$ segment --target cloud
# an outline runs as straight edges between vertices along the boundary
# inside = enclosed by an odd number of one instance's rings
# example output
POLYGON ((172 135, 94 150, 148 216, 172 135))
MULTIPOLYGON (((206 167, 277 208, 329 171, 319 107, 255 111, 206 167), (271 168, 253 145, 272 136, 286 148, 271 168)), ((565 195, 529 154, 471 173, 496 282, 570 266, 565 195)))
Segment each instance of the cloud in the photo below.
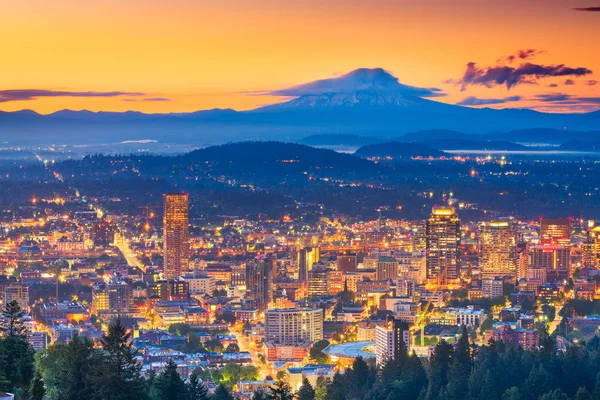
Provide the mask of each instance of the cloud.
POLYGON ((521 100, 523 98, 520 96, 513 96, 502 98, 479 98, 472 96, 470 96, 455 104, 466 106, 476 106, 497 104, 501 104, 509 102, 513 102, 521 100))
POLYGON ((567 79, 566 81, 565 79, 564 85, 570 86, 571 85, 575 85, 575 82, 573 80, 569 79, 567 79))
POLYGON ((161 97, 153 97, 149 98, 131 99, 123 99, 123 101, 132 102, 136 102, 140 101, 147 102, 170 102, 171 100, 172 99, 161 97))
POLYGON ((588 86, 594 86, 599 82, 596 80, 588 80, 586 84, 588 86))
POLYGON ((559 103, 563 105, 600 105, 600 97, 581 97, 573 95, 561 93, 552 93, 550 94, 540 94, 535 96, 534 99, 542 102, 551 103, 559 103))
POLYGON ((559 87, 558 86, 558 84, 554 83, 552 83, 548 85, 548 87, 553 88, 559 87))
POLYGON ((116 91, 106 92, 99 92, 91 91, 85 92, 65 91, 61 91, 37 89, 18 89, 14 90, 0 90, 0 102, 23 101, 35 100, 42 97, 109 97, 132 96, 144 96, 145 93, 116 91))
POLYGON ((254 92, 247 93, 251 95, 267 95, 297 97, 307 95, 320 95, 328 93, 351 93, 361 91, 370 91, 390 93, 409 96, 426 97, 433 97, 446 96, 440 88, 425 88, 412 86, 401 84, 397 78, 387 71, 381 68, 362 68, 337 77, 315 81, 291 87, 272 91, 254 92))
POLYGON ((573 9, 577 11, 592 12, 600 12, 600 7, 577 7, 579 8, 575 8, 573 9))
POLYGON ((499 63, 503 61, 505 61, 509 63, 509 64, 513 62, 518 59, 524 60, 533 58, 536 56, 546 52, 543 50, 529 49, 525 49, 523 50, 519 50, 516 54, 507 56, 497 61, 499 63))
POLYGON ((553 65, 543 65, 531 63, 524 63, 516 67, 501 65, 479 68, 475 62, 469 62, 467 66, 466 70, 462 78, 458 82, 464 91, 470 85, 479 85, 489 87, 500 85, 505 85, 508 89, 521 84, 535 84, 540 79, 551 77, 574 76, 583 76, 593 73, 590 69, 582 67, 568 67, 563 64, 553 65))

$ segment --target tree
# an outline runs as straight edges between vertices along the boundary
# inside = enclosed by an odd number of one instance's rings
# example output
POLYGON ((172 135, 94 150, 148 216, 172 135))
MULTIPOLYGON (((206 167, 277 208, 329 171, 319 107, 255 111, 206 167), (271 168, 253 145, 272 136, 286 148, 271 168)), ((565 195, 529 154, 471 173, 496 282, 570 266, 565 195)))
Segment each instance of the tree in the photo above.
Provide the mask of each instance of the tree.
POLYGON ((501 400, 522 400, 522 397, 518 388, 513 386, 505 391, 501 396, 501 400))
POLYGON ((568 400, 568 396, 561 390, 560 389, 556 389, 543 395, 539 397, 539 400, 568 400))
POLYGON ((326 400, 327 396, 327 383, 324 377, 320 375, 317 379, 314 399, 317 400, 326 400))
POLYGON ((131 343, 131 335, 121 323, 122 322, 118 319, 109 325, 108 333, 101 340, 104 357, 96 376, 96 396, 102 400, 135 400, 148 398, 143 379, 140 374, 141 367, 136 361, 137 352, 133 347, 131 343))
POLYGON ((219 339, 212 339, 207 341, 206 341, 204 345, 205 349, 211 352, 216 352, 220 353, 223 351, 224 347, 222 343, 219 339))
POLYGON ((229 391, 229 389, 222 384, 220 384, 216 389, 211 399, 212 400, 234 400, 234 398, 229 391))
POLYGON ((257 389, 253 394, 251 400, 267 400, 267 397, 265 391, 262 389, 257 389))
POLYGON ((92 375, 94 366, 101 362, 100 356, 94 348, 93 344, 88 338, 75 335, 69 343, 59 348, 60 354, 59 361, 55 373, 58 375, 51 381, 55 387, 52 393, 57 394, 56 398, 62 400, 73 400, 87 398, 91 398, 94 392, 92 375))
POLYGON ((182 379, 177 370, 177 365, 172 361, 168 361, 163 372, 159 374, 154 383, 155 388, 160 400, 187 400, 189 393, 185 383, 182 379))
POLYGON ((25 315, 25 311, 21 309, 20 304, 15 300, 13 300, 7 304, 2 311, 2 322, 0 326, 0 329, 5 337, 18 337, 26 340, 28 331, 23 322, 23 318, 25 315))
POLYGON ((294 396, 293 395, 290 387, 286 382, 282 380, 278 380, 270 387, 270 391, 267 395, 267 400, 292 400, 294 396))
POLYGON ((29 390, 30 400, 43 400, 45 393, 44 383, 39 372, 40 371, 36 371, 29 390))
POLYGON ((453 350, 451 345, 442 340, 436 347, 431 358, 429 372, 429 385, 427 391, 427 400, 437 399, 441 390, 448 384, 448 374, 450 367, 453 350))
POLYGON ((208 400, 210 396, 209 395, 207 387, 200 381, 197 374, 192 373, 189 378, 189 382, 188 386, 191 400, 208 400))
POLYGON ((574 398, 574 400, 592 400, 592 396, 591 395, 585 386, 583 386, 578 389, 574 398))
POLYGON ((236 353, 240 352, 240 349, 238 345, 234 343, 230 344, 229 344, 225 350, 225 352, 230 353, 236 353))
POLYGON ((0 339, 0 368, 3 368, 0 372, 0 390, 14 393, 25 392, 29 389, 34 373, 34 351, 31 344, 19 335, 13 335, 0 339))
POLYGON ((310 383, 307 378, 303 378, 302 385, 298 391, 296 396, 298 400, 314 400, 315 398, 315 391, 310 383))

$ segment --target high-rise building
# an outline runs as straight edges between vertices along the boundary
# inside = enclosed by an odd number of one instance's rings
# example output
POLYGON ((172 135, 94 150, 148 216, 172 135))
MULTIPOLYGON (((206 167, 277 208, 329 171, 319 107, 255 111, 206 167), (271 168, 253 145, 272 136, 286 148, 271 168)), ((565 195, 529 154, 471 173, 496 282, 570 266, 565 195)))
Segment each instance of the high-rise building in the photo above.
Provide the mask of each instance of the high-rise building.
POLYGON ((189 221, 188 217, 189 205, 189 194, 164 194, 164 214, 163 219, 164 241, 164 271, 166 279, 176 279, 188 270, 190 248, 189 235, 189 221))
POLYGON ((3 307, 7 304, 13 301, 17 301, 21 309, 26 312, 29 312, 29 287, 27 284, 19 283, 12 283, 5 286, 2 300, 3 307))
POLYGON ((328 295, 328 284, 327 280, 328 276, 328 270, 324 266, 320 265, 316 265, 308 272, 307 287, 307 294, 309 299, 312 299, 328 295))
POLYGON ((341 254, 337 256, 337 270, 343 272, 355 272, 358 264, 357 259, 357 254, 341 254))
POLYGON ((398 264, 397 260, 391 257, 379 257, 377 263, 377 280, 390 280, 395 282, 398 275, 398 264))
POLYGON ((591 220, 588 221, 586 242, 582 244, 582 264, 584 268, 600 268, 600 226, 595 226, 595 221, 591 220))
POLYGON ((482 277, 499 277, 510 276, 514 277, 516 274, 516 267, 517 257, 516 253, 517 241, 517 236, 514 227, 507 222, 491 222, 487 223, 482 223, 479 228, 479 265, 482 277))
POLYGON ((542 219, 540 225, 541 225, 540 234, 540 245, 546 245, 571 246, 571 232, 572 228, 570 219, 542 219))
POLYGON ((375 344, 376 362, 378 367, 383 366, 387 362, 394 359, 400 355, 403 347, 408 351, 410 347, 410 335, 409 324, 400 320, 388 319, 385 325, 376 327, 375 338, 376 346, 375 344))
POLYGON ((459 249, 461 237, 460 226, 460 220, 454 209, 450 207, 434 207, 431 215, 426 224, 426 276, 428 280, 433 281, 439 284, 446 284, 448 280, 458 279, 459 273, 459 249))
POLYGON ((568 279, 570 272, 570 247, 563 246, 541 245, 539 246, 533 246, 528 249, 529 257, 528 270, 541 269, 546 270, 546 278, 547 282, 555 282, 555 281, 568 279))
POLYGON ((273 277, 277 267, 276 257, 272 256, 266 256, 248 262, 246 266, 246 294, 248 299, 251 300, 255 307, 261 310, 266 310, 273 299, 273 277))
POLYGON ((320 251, 318 247, 306 247, 298 252, 298 279, 303 281, 307 280, 308 276, 308 272, 312 269, 313 264, 319 261, 320 257, 320 251))
POLYGON ((282 344, 297 344, 303 342, 315 342, 323 339, 323 309, 301 308, 299 309, 273 309, 265 311, 265 341, 269 341, 282 344))
POLYGON ((101 283, 94 286, 92 290, 92 309, 94 313, 99 314, 107 313, 108 314, 128 314, 133 304, 132 292, 130 286, 125 282, 114 279, 106 283, 101 283))

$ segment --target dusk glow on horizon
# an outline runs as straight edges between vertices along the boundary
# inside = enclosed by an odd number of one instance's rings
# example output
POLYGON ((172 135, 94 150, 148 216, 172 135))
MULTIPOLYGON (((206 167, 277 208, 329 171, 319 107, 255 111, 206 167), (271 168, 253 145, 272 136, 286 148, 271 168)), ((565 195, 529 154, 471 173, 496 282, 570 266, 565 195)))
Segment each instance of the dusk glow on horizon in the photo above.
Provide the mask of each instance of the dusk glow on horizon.
POLYGON ((0 65, 0 111, 30 109, 44 114, 63 109, 102 111, 181 112, 215 108, 246 110, 291 99, 271 93, 311 81, 336 77, 359 68, 383 68, 405 85, 440 89, 434 101, 468 106, 502 108, 529 108, 551 112, 585 112, 600 109, 600 44, 600 13, 593 11, 598 2, 581 0, 498 0, 342 1, 220 0, 127 1, 103 0, 93 2, 33 0, 16 2, 1 0, 0 31, 3 59, 0 65))

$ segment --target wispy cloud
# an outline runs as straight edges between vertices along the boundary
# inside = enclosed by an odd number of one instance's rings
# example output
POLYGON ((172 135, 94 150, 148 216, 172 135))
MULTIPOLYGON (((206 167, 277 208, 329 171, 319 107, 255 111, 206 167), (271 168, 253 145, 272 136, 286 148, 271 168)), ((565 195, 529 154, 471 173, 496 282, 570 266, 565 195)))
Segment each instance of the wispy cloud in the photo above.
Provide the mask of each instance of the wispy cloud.
POLYGON ((123 101, 132 102, 169 102, 172 100, 171 99, 163 97, 148 97, 150 98, 145 98, 123 99, 123 101))
POLYGON ((457 103, 457 105, 470 106, 479 106, 486 105, 501 104, 509 102, 513 102, 521 100, 523 98, 520 96, 513 96, 502 98, 479 98, 472 96, 470 96, 457 103))
POLYGON ((540 94, 535 96, 534 99, 538 101, 550 103, 555 103, 557 102, 564 105, 600 105, 600 97, 583 97, 562 93, 552 93, 550 94, 540 94))
POLYGON ((85 92, 69 91, 43 90, 44 89, 17 89, 13 90, 0 90, 0 102, 23 101, 35 100, 44 97, 110 97, 133 96, 145 96, 144 93, 135 92, 113 91, 107 92, 89 91, 85 92))
POLYGON ((500 63, 504 61, 508 62, 509 64, 519 59, 524 60, 531 59, 535 57, 540 54, 545 53, 545 50, 529 49, 524 49, 518 51, 514 54, 501 58, 496 62, 500 63))
POLYGON ((577 11, 590 12, 600 12, 600 6, 598 7, 579 7, 573 9, 577 11))

